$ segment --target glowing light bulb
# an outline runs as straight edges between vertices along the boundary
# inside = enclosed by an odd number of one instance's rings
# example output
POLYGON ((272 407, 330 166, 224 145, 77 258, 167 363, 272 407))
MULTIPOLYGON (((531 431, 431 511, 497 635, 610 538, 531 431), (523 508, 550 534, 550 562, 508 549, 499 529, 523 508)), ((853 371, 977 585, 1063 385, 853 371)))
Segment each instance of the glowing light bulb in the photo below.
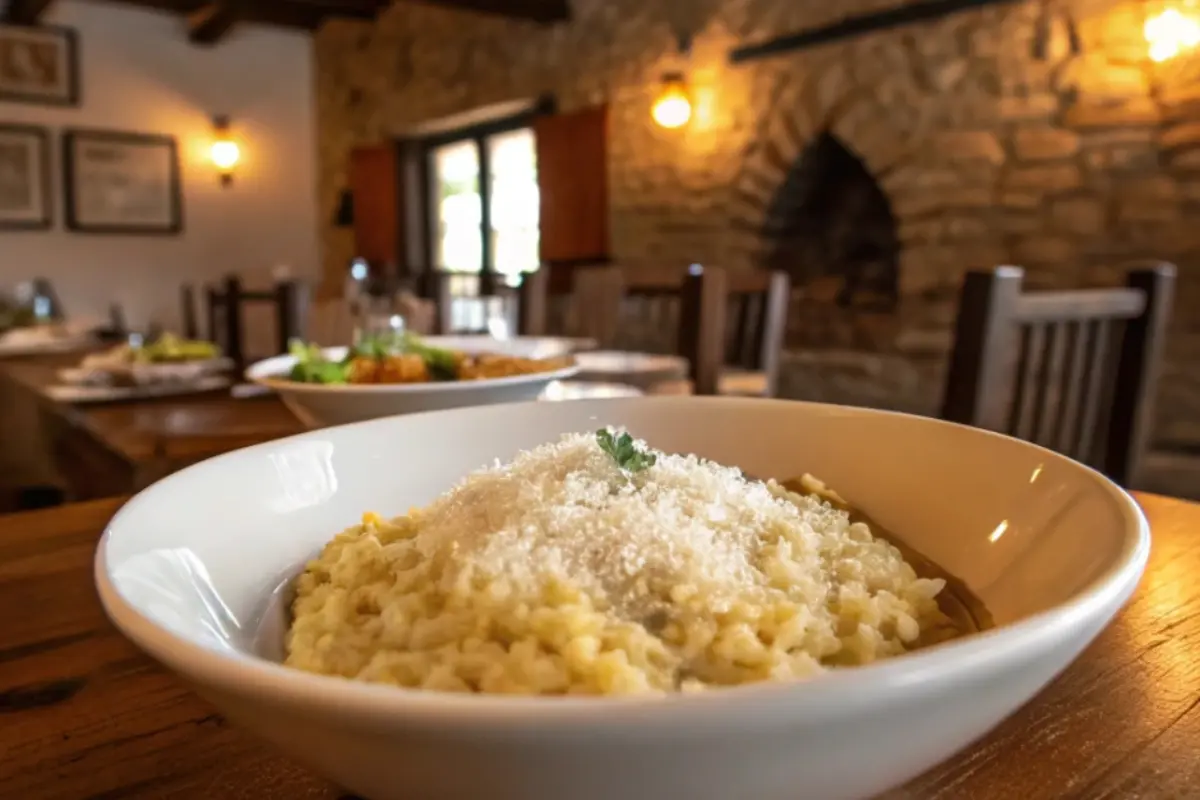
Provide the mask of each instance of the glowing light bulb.
POLYGON ((665 128, 672 129, 681 127, 689 121, 691 116, 691 103, 684 83, 681 76, 669 76, 664 79, 664 86, 662 92, 652 108, 652 116, 656 123, 665 128))
POLYGON ((240 149, 236 142, 229 140, 217 140, 210 147, 210 159, 217 168, 223 171, 230 171, 238 162, 240 158, 240 149))
POLYGON ((1170 8, 1146 20, 1143 31, 1145 38, 1149 45, 1149 55, 1152 60, 1160 63, 1178 55, 1183 51, 1200 45, 1200 20, 1191 15, 1186 15, 1177 9, 1170 8))

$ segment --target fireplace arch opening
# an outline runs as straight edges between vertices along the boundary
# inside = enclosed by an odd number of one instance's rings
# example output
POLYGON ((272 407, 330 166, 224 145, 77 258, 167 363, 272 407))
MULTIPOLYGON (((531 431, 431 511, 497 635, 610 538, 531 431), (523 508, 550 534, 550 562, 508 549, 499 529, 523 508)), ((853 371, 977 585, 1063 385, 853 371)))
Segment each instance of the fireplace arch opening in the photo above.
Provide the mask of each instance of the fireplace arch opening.
POLYGON ((894 336, 894 314, 898 300, 900 242, 894 213, 887 197, 860 157, 827 130, 810 142, 790 168, 769 207, 764 228, 767 267, 788 272, 800 296, 789 327, 789 340, 811 346, 880 346, 894 336))

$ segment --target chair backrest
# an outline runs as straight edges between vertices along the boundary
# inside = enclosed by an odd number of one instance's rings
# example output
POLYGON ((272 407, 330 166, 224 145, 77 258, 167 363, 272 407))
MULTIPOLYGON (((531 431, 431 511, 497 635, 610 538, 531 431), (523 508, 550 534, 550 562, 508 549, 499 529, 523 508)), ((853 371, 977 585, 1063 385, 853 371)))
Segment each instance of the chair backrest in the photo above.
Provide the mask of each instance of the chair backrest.
POLYGON ((276 334, 275 353, 286 352, 289 340, 304 337, 309 300, 308 286, 297 280, 280 281, 269 291, 245 291, 236 276, 227 276, 219 287, 208 287, 207 295, 208 337, 220 345, 224 351, 239 367, 244 366, 248 355, 244 335, 244 309, 250 305, 273 306, 276 334))
POLYGON ((679 330, 680 354, 690 359, 694 394, 700 395, 718 394, 722 367, 731 366, 762 373, 765 378, 764 395, 770 397, 776 393, 790 297, 790 280, 785 272, 755 270, 728 271, 723 269, 693 265, 688 271, 682 291, 679 330))
MULTIPOLYGON (((614 276, 607 262, 573 262, 543 263, 537 270, 525 274, 517 291, 517 316, 519 334, 529 336, 562 335, 591 338, 599 342, 608 340, 602 322, 602 316, 593 312, 605 304, 596 305, 595 298, 619 298, 619 283, 616 295, 603 289, 603 281, 614 276), (573 301, 576 294, 589 297, 592 302, 581 308, 576 308, 573 301)), ((615 301, 610 304, 615 308, 615 301)))
POLYGON ((763 373, 768 397, 776 390, 790 294, 790 282, 786 273, 757 270, 732 270, 694 265, 684 268, 661 267, 629 268, 619 266, 599 267, 581 272, 576 280, 576 307, 581 311, 594 308, 596 317, 604 317, 596 327, 612 331, 624 326, 622 304, 632 304, 634 315, 642 316, 649 327, 675 329, 675 350, 688 360, 695 394, 717 394, 722 369, 731 366, 763 373))
POLYGON ((545 336, 549 331, 549 305, 551 298, 551 271, 545 265, 534 271, 524 274, 516 291, 517 315, 517 332, 523 336, 545 336))
POLYGON ((942 413, 944 419, 995 430, 1040 444, 1095 467, 1125 486, 1134 479, 1139 459, 1147 444, 1162 348, 1173 299, 1176 269, 1172 264, 1156 263, 1129 270, 1124 288, 1022 293, 1023 270, 1015 267, 1001 267, 991 272, 969 272, 963 285, 942 413))
POLYGON ((196 302, 194 288, 189 284, 184 284, 181 288, 181 309, 182 333, 187 339, 194 340, 200 338, 200 331, 196 311, 196 302))

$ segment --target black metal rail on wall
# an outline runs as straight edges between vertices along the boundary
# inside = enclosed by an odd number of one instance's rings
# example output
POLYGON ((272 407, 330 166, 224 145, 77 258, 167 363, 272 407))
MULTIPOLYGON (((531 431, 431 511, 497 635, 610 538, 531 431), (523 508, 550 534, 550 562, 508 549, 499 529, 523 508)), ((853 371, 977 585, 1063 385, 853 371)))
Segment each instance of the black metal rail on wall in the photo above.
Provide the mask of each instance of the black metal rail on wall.
POLYGON ((730 52, 730 62, 736 64, 808 48, 873 32, 936 19, 964 11, 990 6, 1009 5, 1023 0, 919 0, 912 3, 888 10, 846 17, 834 23, 739 47, 730 52))

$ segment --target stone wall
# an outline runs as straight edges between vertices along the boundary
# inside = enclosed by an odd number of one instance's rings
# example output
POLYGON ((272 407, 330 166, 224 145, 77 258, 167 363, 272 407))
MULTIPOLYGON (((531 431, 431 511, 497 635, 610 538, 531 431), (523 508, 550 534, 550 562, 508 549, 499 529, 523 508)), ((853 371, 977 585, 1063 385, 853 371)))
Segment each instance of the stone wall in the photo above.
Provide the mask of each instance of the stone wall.
MULTIPOLYGON (((1149 62, 1141 31, 1146 5, 1135 0, 1037 0, 974 11, 739 65, 728 64, 728 51, 736 45, 833 21, 842 14, 894 6, 897 0, 575 0, 572 23, 548 27, 400 2, 373 24, 338 22, 323 28, 317 38, 321 218, 331 222, 350 147, 402 134, 419 122, 502 101, 553 93, 563 110, 609 102, 612 255, 627 265, 700 262, 748 269, 770 258, 764 226, 776 196, 808 144, 826 130, 860 158, 887 195, 900 233, 899 308, 884 327, 889 352, 878 367, 863 367, 862 353, 791 357, 783 385, 791 395, 848 400, 881 405, 928 410, 941 374, 936 344, 944 341, 961 272, 1008 262, 1024 266, 1034 287, 1105 285, 1119 281, 1122 261, 1153 256, 1180 265, 1179 296, 1160 401, 1159 438, 1200 443, 1200 229, 1192 220, 1200 209, 1200 55, 1185 55, 1161 65, 1149 62), (649 110, 664 71, 684 69, 692 88, 696 113, 687 128, 671 131, 654 126, 649 110), (839 358, 858 365, 849 372, 865 376, 831 387, 839 358), (693 36, 689 57, 675 52, 676 32, 693 36)), ((348 234, 331 227, 324 232, 325 260, 336 268, 351 254, 348 234)))

